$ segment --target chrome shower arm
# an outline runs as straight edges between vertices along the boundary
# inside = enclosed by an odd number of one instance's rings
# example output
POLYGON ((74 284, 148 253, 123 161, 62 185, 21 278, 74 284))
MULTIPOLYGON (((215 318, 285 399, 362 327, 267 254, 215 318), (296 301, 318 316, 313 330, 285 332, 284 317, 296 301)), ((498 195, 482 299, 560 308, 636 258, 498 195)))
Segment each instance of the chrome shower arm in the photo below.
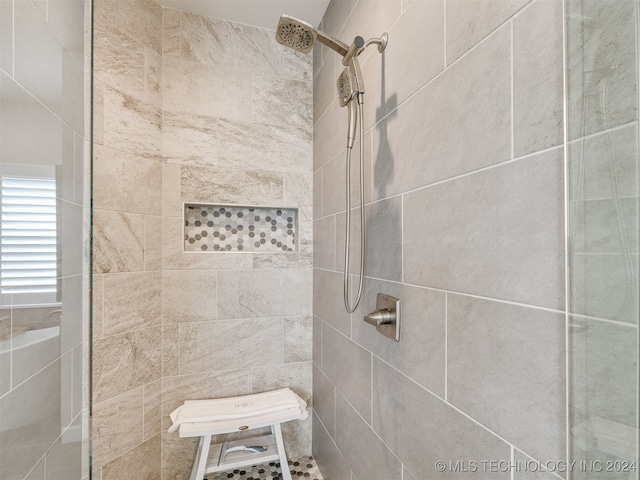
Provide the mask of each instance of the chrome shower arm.
POLYGON ((366 49, 369 45, 374 44, 378 45, 378 50, 381 54, 384 51, 388 42, 388 34, 385 32, 379 37, 372 38, 365 41, 364 48, 362 49, 366 49))

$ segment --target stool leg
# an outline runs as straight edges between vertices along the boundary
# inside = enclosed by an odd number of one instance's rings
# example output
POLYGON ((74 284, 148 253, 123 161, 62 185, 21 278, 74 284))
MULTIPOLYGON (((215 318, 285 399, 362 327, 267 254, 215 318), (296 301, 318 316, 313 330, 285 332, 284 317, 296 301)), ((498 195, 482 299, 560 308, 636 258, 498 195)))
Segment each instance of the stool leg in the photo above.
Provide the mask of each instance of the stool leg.
POLYGON ((292 480, 291 474, 289 470, 288 463, 281 431, 280 422, 271 426, 272 433, 274 434, 279 455, 282 474, 282 480, 292 480))
POLYGON ((211 442, 212 435, 202 435, 200 439, 198 450, 196 456, 192 469, 190 480, 203 480, 204 475, 211 442))

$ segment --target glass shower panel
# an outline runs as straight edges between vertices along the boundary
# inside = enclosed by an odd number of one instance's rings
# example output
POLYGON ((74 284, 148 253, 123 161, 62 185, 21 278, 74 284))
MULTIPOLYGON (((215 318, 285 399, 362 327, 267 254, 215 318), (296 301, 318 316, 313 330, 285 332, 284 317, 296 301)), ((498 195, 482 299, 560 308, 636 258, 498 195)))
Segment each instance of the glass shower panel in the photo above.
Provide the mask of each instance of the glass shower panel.
POLYGON ((638 479, 638 382, 639 266, 638 95, 638 0, 565 0, 566 51, 568 232, 569 379, 569 460, 572 479, 638 479))
POLYGON ((91 2, 87 0, 50 0, 46 2, 23 0, 0 0, 0 480, 11 479, 78 480, 89 477, 89 350, 90 200, 90 134, 91 2))

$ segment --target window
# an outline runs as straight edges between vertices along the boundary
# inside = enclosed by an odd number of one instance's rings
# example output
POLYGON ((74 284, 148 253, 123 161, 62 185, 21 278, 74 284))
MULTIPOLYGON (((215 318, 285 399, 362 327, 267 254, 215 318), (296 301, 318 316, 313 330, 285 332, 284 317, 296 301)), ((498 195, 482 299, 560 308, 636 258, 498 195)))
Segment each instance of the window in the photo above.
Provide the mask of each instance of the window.
POLYGON ((0 272, 0 291, 4 297, 10 293, 12 305, 26 305, 55 303, 57 295, 57 258, 56 185, 55 178, 13 175, 2 175, 1 211, 0 272))

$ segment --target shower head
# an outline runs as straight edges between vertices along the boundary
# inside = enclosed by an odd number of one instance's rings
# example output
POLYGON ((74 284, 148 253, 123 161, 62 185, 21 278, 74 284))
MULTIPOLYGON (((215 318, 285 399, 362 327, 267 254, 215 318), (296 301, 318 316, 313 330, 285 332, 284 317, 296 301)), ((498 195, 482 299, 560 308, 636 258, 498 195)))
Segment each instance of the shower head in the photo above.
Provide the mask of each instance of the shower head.
POLYGON ((301 20, 296 19, 287 15, 282 15, 279 21, 276 31, 276 38, 277 42, 288 47, 306 54, 311 51, 315 42, 317 35, 316 30, 309 24, 301 20))
POLYGON ((338 98, 341 107, 346 106, 353 98, 357 90, 356 83, 355 79, 353 74, 349 68, 345 68, 339 77, 337 81, 338 98))
POLYGON ((338 40, 331 37, 316 29, 308 23, 288 15, 282 15, 278 23, 276 31, 276 42, 303 53, 310 53, 316 40, 332 49, 343 57, 347 54, 349 47, 338 40))

